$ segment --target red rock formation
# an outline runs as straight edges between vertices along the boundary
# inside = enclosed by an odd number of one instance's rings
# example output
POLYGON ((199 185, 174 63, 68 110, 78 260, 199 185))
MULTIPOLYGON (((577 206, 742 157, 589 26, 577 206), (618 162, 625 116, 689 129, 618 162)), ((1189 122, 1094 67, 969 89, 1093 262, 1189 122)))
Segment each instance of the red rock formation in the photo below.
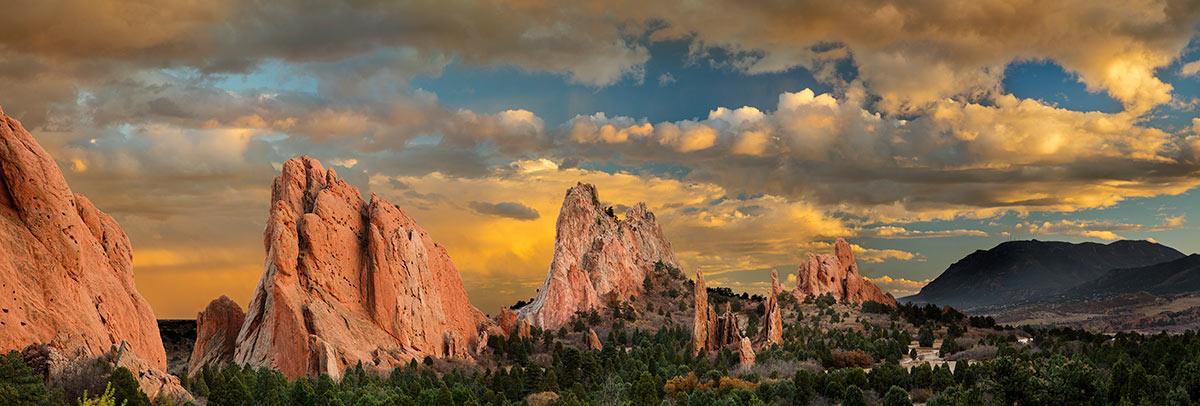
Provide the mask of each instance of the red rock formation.
POLYGON ((587 336, 587 348, 593 350, 602 350, 603 346, 597 334, 594 329, 589 329, 587 336))
POLYGON ((340 377, 340 371, 361 361, 367 368, 387 369, 416 357, 461 356, 463 348, 478 348, 479 328, 486 316, 469 304, 459 272, 444 249, 399 208, 373 195, 369 203, 363 200, 360 193, 314 159, 304 157, 287 160, 273 185, 271 209, 263 239, 267 253, 264 273, 256 289, 238 338, 235 362, 278 369, 290 377, 321 372, 340 377))
POLYGON ((692 347, 694 352, 698 354, 703 350, 708 351, 718 350, 728 345, 739 343, 742 338, 737 317, 728 307, 723 315, 718 317, 715 310, 708 302, 705 282, 702 271, 697 267, 694 291, 694 316, 692 338, 692 347))
POLYGON ((797 284, 792 294, 801 301, 808 295, 819 295, 830 292, 836 298, 859 302, 870 300, 894 306, 898 303, 891 294, 885 294, 871 282, 866 280, 859 274, 851 246, 840 237, 835 243, 835 255, 808 255, 808 261, 800 266, 797 273, 797 284))
POLYGON ((511 309, 507 307, 502 307, 499 313, 494 321, 503 331, 506 336, 516 335, 523 338, 527 338, 531 337, 531 327, 527 321, 518 318, 517 314, 511 309))
POLYGON ((124 340, 135 354, 152 367, 165 370, 168 365, 153 311, 136 289, 133 276, 131 248, 128 238, 113 218, 95 208, 85 196, 72 193, 54 160, 17 121, 0 111, 0 351, 19 350, 31 344, 49 342, 61 333, 72 333, 88 354, 98 356, 124 340))
POLYGON ((228 297, 223 295, 209 304, 204 311, 198 313, 196 323, 196 340, 188 364, 188 376, 193 377, 199 373, 204 365, 220 365, 233 361, 239 331, 246 317, 240 306, 228 297))
POLYGON ((747 338, 742 338, 739 343, 739 369, 746 370, 754 366, 756 357, 751 341, 747 338))
POLYGON ((772 269, 772 290, 766 302, 763 326, 760 332, 758 339, 759 344, 764 345, 783 345, 783 340, 782 336, 783 332, 780 306, 778 302, 778 296, 783 291, 778 279, 778 272, 772 269))
POLYGON ((532 303, 518 310, 518 315, 532 324, 547 329, 554 329, 566 324, 576 312, 603 307, 610 298, 626 299, 641 292, 641 282, 647 272, 651 272, 658 261, 674 267, 678 265, 671 248, 654 216, 642 202, 628 209, 623 220, 615 221, 602 209, 594 186, 580 183, 568 190, 556 224, 556 236, 554 256, 546 279, 532 303))

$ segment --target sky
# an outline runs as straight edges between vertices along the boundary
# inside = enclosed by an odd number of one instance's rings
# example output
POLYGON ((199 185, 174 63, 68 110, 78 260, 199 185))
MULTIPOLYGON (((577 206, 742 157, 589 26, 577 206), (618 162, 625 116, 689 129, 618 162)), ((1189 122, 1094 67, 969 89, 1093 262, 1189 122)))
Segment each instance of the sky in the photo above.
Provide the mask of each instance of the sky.
POLYGON ((710 283, 750 292, 765 291, 773 268, 793 284, 795 269, 809 253, 827 253, 838 236, 854 244, 863 275, 897 296, 913 294, 961 256, 1013 239, 1084 241, 1151 239, 1190 254, 1200 250, 1194 210, 1200 203, 1200 3, 1188 0, 1071 0, 1048 2, 982 0, 741 2, 716 0, 576 2, 530 0, 348 1, 237 1, 52 0, 26 4, 0 14, 0 108, 23 123, 57 161, 72 188, 118 220, 133 242, 136 284, 160 318, 190 318, 220 294, 246 305, 263 270, 263 234, 272 179, 285 159, 314 156, 368 196, 373 192, 404 209, 451 253, 473 303, 486 313, 533 296, 545 277, 553 250, 554 224, 565 190, 579 181, 597 185, 602 202, 622 208, 644 201, 657 216, 684 269, 703 268, 710 283))

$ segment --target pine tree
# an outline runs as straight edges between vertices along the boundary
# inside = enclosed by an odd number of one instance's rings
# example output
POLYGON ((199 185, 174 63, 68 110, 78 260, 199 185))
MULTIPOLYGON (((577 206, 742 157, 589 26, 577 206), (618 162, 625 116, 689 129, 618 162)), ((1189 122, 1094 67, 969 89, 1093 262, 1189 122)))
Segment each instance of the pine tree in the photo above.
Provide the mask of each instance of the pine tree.
POLYGON ((138 382, 131 372, 131 371, 124 367, 117 367, 109 377, 109 382, 112 386, 117 404, 123 403, 127 406, 150 406, 150 399, 141 391, 138 382))

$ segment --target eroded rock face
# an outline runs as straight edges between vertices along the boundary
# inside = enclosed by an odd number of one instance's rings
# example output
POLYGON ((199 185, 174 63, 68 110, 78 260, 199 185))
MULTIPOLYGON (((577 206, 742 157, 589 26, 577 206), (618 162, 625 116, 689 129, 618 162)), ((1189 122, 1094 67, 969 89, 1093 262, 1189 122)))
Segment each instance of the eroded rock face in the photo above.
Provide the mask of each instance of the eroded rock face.
POLYGON ((835 242, 835 253, 831 255, 823 254, 819 255, 809 254, 807 262, 801 264, 797 272, 797 284, 792 294, 801 301, 808 295, 819 295, 830 292, 836 298, 859 302, 870 300, 890 305, 896 307, 896 299, 890 294, 885 294, 871 282, 864 279, 859 273, 850 244, 840 238, 835 242))
POLYGON ((231 362, 235 354, 238 333, 245 319, 245 314, 239 305, 225 295, 211 302, 204 311, 198 313, 196 323, 196 339, 191 356, 188 363, 188 376, 193 377, 199 373, 204 365, 219 365, 231 362))
POLYGON ((738 318, 727 305, 724 314, 718 317, 715 309, 708 302, 706 286, 702 271, 698 268, 696 272, 695 286, 693 294, 694 304, 694 314, 692 340, 692 346, 694 353, 698 354, 704 351, 715 351, 730 345, 739 343, 742 339, 738 318))
POLYGON ((167 367, 166 356, 152 309, 135 288, 130 241, 115 220, 99 210, 84 196, 72 193, 54 160, 17 121, 0 111, 0 350, 22 349, 32 343, 47 343, 63 332, 72 332, 89 355, 98 356, 124 340, 130 350, 152 367, 163 370, 167 367))
POLYGON ((744 370, 746 370, 754 366, 756 358, 752 344, 749 338, 742 338, 739 343, 739 367, 744 370))
POLYGON ((271 209, 263 239, 267 253, 264 273, 256 289, 237 340, 234 362, 275 368, 292 378, 309 373, 327 373, 337 378, 345 367, 361 361, 366 368, 388 369, 416 357, 462 356, 464 348, 478 348, 479 329, 486 317, 468 301, 459 272, 444 249, 399 208, 373 195, 368 203, 362 199, 360 193, 314 159, 303 157, 286 161, 273 185, 271 209))
POLYGON ((772 288, 771 293, 767 299, 765 307, 765 312, 763 325, 758 338, 759 343, 763 345, 783 345, 783 331, 780 304, 778 302, 778 296, 783 291, 778 279, 778 272, 772 269, 772 288))
POLYGON ((602 209, 595 186, 580 183, 568 190, 556 224, 556 236, 554 256, 546 279, 533 302, 517 311, 519 317, 545 329, 554 329, 566 324, 575 312, 603 307, 610 298, 626 299, 641 292, 641 283, 646 273, 651 272, 658 261, 671 266, 678 267, 674 254, 655 217, 642 202, 630 208, 619 222, 613 219, 602 209))
POLYGON ((603 347, 602 343, 594 329, 589 329, 587 336, 587 348, 593 350, 601 350, 603 347))
POLYGON ((511 309, 507 307, 502 307, 499 313, 494 320, 496 325, 503 330, 504 335, 509 336, 516 335, 523 338, 527 338, 531 337, 531 327, 526 320, 518 318, 517 314, 511 309))

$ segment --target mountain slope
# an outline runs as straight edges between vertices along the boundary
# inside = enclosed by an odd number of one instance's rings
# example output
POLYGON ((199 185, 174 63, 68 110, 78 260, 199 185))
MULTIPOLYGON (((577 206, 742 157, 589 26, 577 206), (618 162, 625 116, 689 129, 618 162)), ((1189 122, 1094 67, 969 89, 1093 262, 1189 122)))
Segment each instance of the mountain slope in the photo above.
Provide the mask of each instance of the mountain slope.
POLYGON ((1133 268, 1115 269, 1092 281, 1083 284, 1074 288, 1069 291, 1069 296, 1123 294, 1144 291, 1158 295, 1200 291, 1200 254, 1193 254, 1176 260, 1142 267, 1133 268))
POLYGON ((904 299, 909 302, 942 304, 964 309, 1029 299, 1065 290, 1097 278, 1114 269, 1141 267, 1175 260, 1185 256, 1178 251, 1160 244, 1143 241, 1117 241, 1109 244, 1087 243, 1047 242, 1033 240, 1004 242, 989 250, 978 250, 953 264, 937 278, 926 286, 916 295, 904 299))

